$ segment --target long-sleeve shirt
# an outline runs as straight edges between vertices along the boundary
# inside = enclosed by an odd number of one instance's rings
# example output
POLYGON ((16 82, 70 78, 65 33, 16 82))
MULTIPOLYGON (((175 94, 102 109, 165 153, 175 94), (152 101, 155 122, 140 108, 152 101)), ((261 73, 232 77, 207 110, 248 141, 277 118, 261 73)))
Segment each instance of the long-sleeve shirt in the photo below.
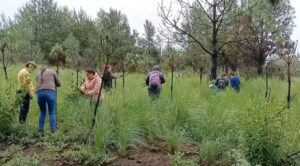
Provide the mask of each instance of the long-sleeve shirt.
POLYGON ((29 69, 30 68, 24 68, 20 70, 17 77, 18 83, 18 89, 19 89, 27 93, 31 96, 33 96, 34 90, 34 89, 31 79, 31 73, 29 69))
MULTIPOLYGON (((102 81, 99 75, 97 74, 95 74, 93 79, 90 80, 86 78, 84 83, 80 88, 86 96, 93 100, 97 100, 97 99, 99 92, 101 84, 101 80, 102 81)), ((103 98, 103 95, 101 95, 101 98, 103 98)))
POLYGON ((61 85, 61 83, 57 73, 52 69, 45 69, 43 73, 41 72, 37 75, 36 79, 37 83, 37 88, 36 86, 37 91, 42 90, 46 90, 44 89, 56 91, 56 87, 60 87, 61 85))

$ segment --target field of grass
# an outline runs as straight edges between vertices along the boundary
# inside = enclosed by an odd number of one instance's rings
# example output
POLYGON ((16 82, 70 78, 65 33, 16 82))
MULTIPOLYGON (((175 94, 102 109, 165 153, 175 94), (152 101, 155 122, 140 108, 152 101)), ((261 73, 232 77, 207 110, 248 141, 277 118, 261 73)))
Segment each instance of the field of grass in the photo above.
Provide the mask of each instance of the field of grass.
MULTIPOLYGON (((300 130, 299 126, 300 112, 299 79, 293 78, 292 91, 293 100, 290 110, 283 110, 286 102, 287 83, 276 79, 270 80, 270 100, 265 100, 265 83, 263 78, 259 78, 247 80, 242 80, 242 88, 240 93, 229 90, 217 93, 210 90, 206 80, 200 85, 199 80, 196 76, 186 77, 177 77, 174 81, 174 97, 170 97, 170 77, 167 77, 167 81, 162 90, 162 95, 158 101, 151 102, 147 94, 146 87, 141 86, 144 81, 144 74, 128 74, 124 90, 119 79, 117 88, 106 94, 96 119, 96 127, 85 145, 84 142, 91 126, 94 107, 74 90, 76 79, 75 72, 66 69, 59 71, 63 86, 58 91, 58 110, 57 114, 58 122, 58 133, 50 134, 48 115, 46 123, 46 134, 43 138, 37 131, 39 111, 35 97, 32 101, 26 125, 18 125, 18 109, 15 104, 16 76, 21 66, 10 66, 9 71, 9 81, 5 81, 3 74, 0 83, 1 92, 0 99, 0 137, 1 141, 0 146, 0 165, 58 165, 62 163, 66 165, 97 165, 106 164, 111 165, 128 162, 139 158, 130 159, 131 153, 138 152, 150 151, 154 160, 158 161, 153 155, 159 154, 165 161, 156 165, 271 165, 299 165, 300 154, 295 153, 300 150, 300 130)), ((145 161, 136 161, 136 164, 145 165, 145 161)), ((151 164, 155 165, 155 161, 146 161, 151 164)), ((81 73, 82 80, 85 73, 81 73)), ((33 79, 37 76, 35 71, 33 79)))

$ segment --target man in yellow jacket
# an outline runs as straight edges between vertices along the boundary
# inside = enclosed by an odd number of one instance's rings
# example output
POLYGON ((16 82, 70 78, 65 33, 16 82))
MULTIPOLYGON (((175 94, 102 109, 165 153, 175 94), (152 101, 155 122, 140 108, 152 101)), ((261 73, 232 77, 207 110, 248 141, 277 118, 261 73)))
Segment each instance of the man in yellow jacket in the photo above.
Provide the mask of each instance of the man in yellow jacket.
POLYGON ((17 78, 18 82, 18 87, 17 94, 20 94, 22 97, 22 103, 20 107, 19 122, 22 124, 26 122, 27 115, 29 111, 30 101, 33 97, 34 89, 31 79, 31 75, 34 70, 35 70, 36 66, 35 62, 34 61, 30 61, 25 64, 25 68, 21 69, 18 74, 17 78))

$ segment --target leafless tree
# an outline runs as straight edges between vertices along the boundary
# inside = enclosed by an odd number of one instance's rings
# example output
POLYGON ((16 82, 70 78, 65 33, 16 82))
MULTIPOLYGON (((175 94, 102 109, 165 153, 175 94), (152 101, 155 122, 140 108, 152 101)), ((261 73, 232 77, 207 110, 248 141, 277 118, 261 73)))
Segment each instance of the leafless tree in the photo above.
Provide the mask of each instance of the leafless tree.
POLYGON ((235 0, 196 0, 192 2, 185 0, 176 0, 180 6, 180 10, 177 12, 177 16, 172 14, 172 4, 168 7, 164 5, 163 0, 159 5, 159 15, 162 19, 162 23, 165 28, 170 31, 174 30, 178 33, 182 35, 186 36, 189 42, 194 42, 198 44, 206 53, 210 55, 211 59, 211 79, 216 79, 217 77, 218 58, 224 46, 234 41, 224 37, 222 37, 222 33, 228 29, 223 27, 230 22, 230 12, 232 12, 235 7, 235 0))

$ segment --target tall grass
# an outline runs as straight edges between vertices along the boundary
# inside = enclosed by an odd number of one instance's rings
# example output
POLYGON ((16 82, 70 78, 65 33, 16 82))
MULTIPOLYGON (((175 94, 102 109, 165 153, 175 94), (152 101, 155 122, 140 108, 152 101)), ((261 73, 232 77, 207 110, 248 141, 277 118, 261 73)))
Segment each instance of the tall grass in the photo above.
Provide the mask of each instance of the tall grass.
MULTIPOLYGON (((140 85, 144 82, 144 77, 139 74, 130 74, 126 79, 126 86, 124 90, 119 83, 116 90, 106 93, 97 117, 93 136, 89 147, 93 147, 95 151, 105 154, 112 151, 122 155, 130 148, 134 148, 138 143, 147 141, 156 138, 162 139, 167 143, 170 153, 174 154, 189 142, 196 142, 199 146, 198 162, 211 163, 218 161, 230 162, 232 157, 231 152, 237 151, 253 164, 272 165, 279 165, 283 157, 300 149, 300 131, 298 125, 300 103, 299 99, 299 89, 296 85, 300 83, 298 79, 293 79, 292 91, 296 97, 292 100, 292 107, 290 111, 284 111, 276 116, 285 105, 287 89, 286 83, 275 79, 270 81, 271 95, 269 102, 264 99, 264 80, 260 78, 242 81, 241 93, 236 93, 230 89, 217 93, 210 90, 204 80, 200 86, 198 77, 182 77, 175 79, 173 100, 170 95, 170 83, 168 79, 162 90, 159 100, 152 102, 147 95, 147 88, 140 85)), ((75 78, 71 70, 61 70, 60 75, 63 85, 58 91, 58 110, 57 114, 59 125, 57 139, 61 141, 80 144, 84 139, 91 124, 93 106, 73 90, 75 78)), ((26 125, 34 129, 37 128, 37 124, 39 111, 34 98, 29 117, 29 121, 26 125)), ((9 73, 16 73, 20 67, 9 68, 9 73)), ((10 84, 0 80, 1 87, 6 87, 10 84)), ((35 131, 28 130, 28 134, 35 131)), ((11 78, 11 82, 16 81, 11 78)), ((82 74, 81 79, 85 77, 82 74)))

